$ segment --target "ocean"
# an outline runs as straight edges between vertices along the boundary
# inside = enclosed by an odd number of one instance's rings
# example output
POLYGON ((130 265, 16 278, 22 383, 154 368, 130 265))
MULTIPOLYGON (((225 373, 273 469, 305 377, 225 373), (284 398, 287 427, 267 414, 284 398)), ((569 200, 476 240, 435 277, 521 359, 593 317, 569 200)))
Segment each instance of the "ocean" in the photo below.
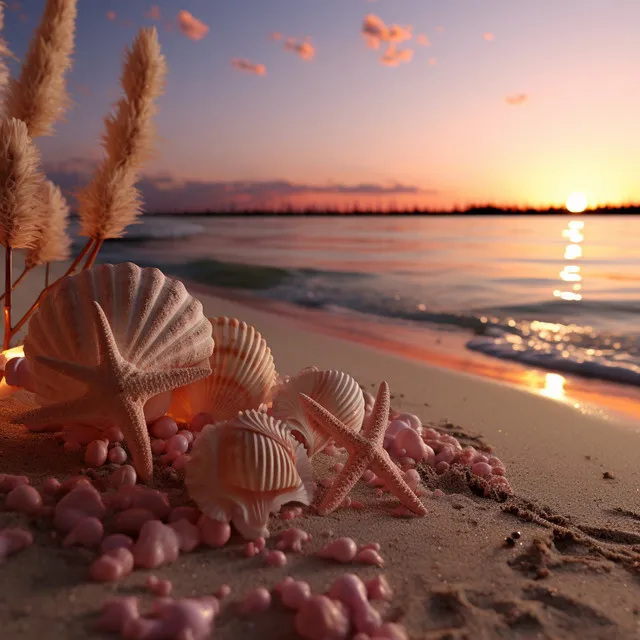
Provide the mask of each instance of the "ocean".
POLYGON ((469 350, 541 368, 633 385, 640 385, 640 217, 606 216, 413 217, 409 216, 352 217, 168 217, 147 216, 120 241, 107 241, 99 257, 102 262, 134 261, 139 264, 157 266, 170 274, 203 284, 242 290, 255 296, 349 317, 350 322, 372 321, 385 326, 417 345, 427 329, 458 333, 469 350))

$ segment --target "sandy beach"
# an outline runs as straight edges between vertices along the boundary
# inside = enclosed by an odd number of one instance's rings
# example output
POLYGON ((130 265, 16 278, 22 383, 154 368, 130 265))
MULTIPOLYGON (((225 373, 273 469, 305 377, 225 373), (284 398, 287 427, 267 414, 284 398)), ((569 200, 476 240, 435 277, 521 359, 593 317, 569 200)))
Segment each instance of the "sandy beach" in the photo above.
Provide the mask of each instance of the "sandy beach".
MULTIPOLYGON (((203 303, 206 315, 237 316, 256 326, 270 344, 280 374, 294 374, 306 366, 344 369, 371 391, 384 379, 391 387, 393 408, 418 414, 424 424, 448 422, 441 428, 468 443, 486 442, 507 465, 506 475, 516 495, 501 501, 481 497, 464 475, 421 473, 427 488, 444 490, 444 497, 424 496, 427 514, 425 518, 397 518, 390 515, 398 502, 391 497, 377 498, 372 488, 361 482, 352 496, 364 502, 365 510, 341 509, 325 518, 309 514, 288 523, 273 517, 268 547, 273 547, 279 531, 294 525, 314 535, 301 554, 290 554, 284 568, 266 567, 263 557, 243 558, 243 541, 235 535, 223 549, 200 548, 153 573, 173 580, 175 597, 211 594, 225 582, 233 588, 215 625, 214 638, 294 638, 294 613, 279 604, 277 595, 269 611, 254 617, 238 617, 233 603, 258 584, 271 589, 287 575, 308 581, 315 593, 323 593, 337 576, 349 570, 367 580, 382 573, 393 587, 393 599, 382 608, 386 619, 402 622, 411 638, 638 638, 638 572, 640 557, 640 472, 636 461, 640 435, 631 424, 582 413, 574 408, 501 383, 416 362, 333 337, 305 331, 286 319, 193 290, 203 303), (379 542, 385 567, 342 565, 312 555, 332 537, 351 536, 359 544, 379 542), (504 539, 517 530, 522 535, 509 547, 504 539)), ((104 585, 89 582, 87 569, 96 554, 80 548, 63 549, 48 522, 0 511, 0 526, 23 524, 34 532, 35 544, 3 562, 0 619, 3 639, 111 637, 92 630, 103 601, 115 595, 139 595, 146 605, 151 599, 142 585, 150 572, 138 570, 120 582, 104 585)), ((21 391, 0 405, 0 473, 27 474, 36 488, 47 475, 63 478, 82 470, 82 453, 65 453, 52 434, 33 434, 8 422, 18 408, 31 402, 31 395, 21 391)), ((318 479, 330 475, 336 459, 321 454, 313 461, 318 479)), ((29 289, 20 291, 23 305, 29 289)))

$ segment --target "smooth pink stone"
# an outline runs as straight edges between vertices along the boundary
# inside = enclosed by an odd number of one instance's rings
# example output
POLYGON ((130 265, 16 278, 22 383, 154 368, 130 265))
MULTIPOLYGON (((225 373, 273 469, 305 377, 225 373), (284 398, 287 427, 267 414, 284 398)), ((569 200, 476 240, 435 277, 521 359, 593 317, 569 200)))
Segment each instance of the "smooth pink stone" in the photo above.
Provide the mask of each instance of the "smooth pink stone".
POLYGON ((337 539, 319 551, 318 551, 317 555, 324 558, 335 560, 342 563, 349 563, 355 559, 357 551, 357 545, 351 538, 345 537, 337 539))
POLYGON ((215 548, 223 546, 230 540, 231 530, 229 523, 221 522, 202 515, 198 521, 197 526, 200 532, 200 536, 202 543, 215 548))
POLYGON ((394 419, 407 422, 411 427, 413 429, 417 431, 421 429, 422 425, 421 421, 418 416, 408 413, 399 413, 394 419))
POLYGON ((489 456, 487 461, 492 467, 497 465, 498 466, 504 466, 503 462, 498 458, 495 456, 489 456))
POLYGON ((373 600, 391 601, 393 597, 393 592, 386 578, 382 575, 378 575, 366 583, 367 595, 368 599, 373 600))
POLYGON ((278 550, 273 550, 268 552, 266 557, 266 561, 269 566, 276 567, 284 567, 287 563, 287 557, 282 551, 278 550))
POLYGON ((111 463, 121 465, 125 463, 127 459, 127 454, 125 450, 120 446, 116 446, 109 450, 108 455, 108 459, 111 463))
POLYGON ((151 450, 154 455, 159 455, 164 452, 166 448, 166 444, 165 440, 159 439, 151 439, 151 450))
POLYGON ((403 626, 397 623, 389 622, 382 624, 380 628, 376 630, 375 635, 371 640, 409 640, 409 636, 403 626))
POLYGON ((292 579, 281 584, 279 591, 281 598, 283 604, 290 609, 299 610, 311 596, 311 589, 308 583, 301 581, 296 581, 292 579))
POLYGON ((350 627, 350 619, 347 609, 341 602, 333 600, 323 595, 315 595, 306 600, 295 616, 295 630, 304 640, 345 640, 349 637, 350 627))
POLYGON ((177 469, 175 470, 180 470, 184 469, 189 462, 191 458, 189 454, 182 454, 174 460, 171 464, 172 468, 177 469))
POLYGON ((194 436, 193 432, 187 429, 184 429, 179 431, 177 435, 184 437, 187 441, 190 446, 194 441, 194 436))
POLYGON ((445 462, 451 464, 454 460, 456 456, 456 451, 449 445, 445 445, 441 450, 435 457, 435 463, 436 465, 441 462, 445 462))
POLYGON ((371 542, 373 543, 368 543, 364 545, 362 545, 358 548, 358 552, 369 549, 372 549, 376 551, 380 551, 381 547, 380 543, 375 542, 371 542))
POLYGON ((265 587, 258 587, 248 593, 245 597, 239 604, 238 610, 241 615, 248 615, 262 613, 268 609, 271 604, 271 594, 265 587))
POLYGON ((243 552, 244 556, 248 558, 256 556, 259 552, 259 551, 256 547, 255 542, 251 541, 245 544, 243 552))
POLYGON ((311 540, 311 536, 305 531, 299 528, 289 528, 282 532, 276 545, 276 550, 287 551, 292 551, 298 553, 302 553, 302 544, 311 540))
POLYGON ((37 512, 43 503, 42 497, 38 491, 33 486, 24 484, 16 487, 8 493, 5 504, 5 508, 10 511, 16 511, 28 514, 33 514, 37 512))
POLYGON ((134 542, 132 538, 126 535, 120 533, 116 533, 105 537, 102 541, 100 548, 101 553, 105 554, 117 548, 124 548, 131 551, 134 546, 134 542))
POLYGON ((182 435, 176 434, 169 438, 167 441, 166 451, 169 453, 176 451, 180 453, 186 453, 189 447, 189 444, 186 438, 182 435))
POLYGON ((376 550, 370 548, 368 549, 364 549, 358 552, 355 559, 358 562, 375 565, 381 567, 385 564, 383 559, 376 550))
POLYGON ((411 427, 408 421, 395 418, 390 423, 387 428, 385 432, 385 437, 392 438, 392 439, 402 430, 411 427))
POLYGON ((198 527, 185 519, 181 519, 168 525, 174 530, 178 537, 181 552, 190 552, 196 549, 200 543, 200 533, 198 527))
POLYGON ((68 453, 73 453, 81 450, 82 446, 78 441, 72 440, 66 440, 63 446, 63 450, 68 453))
POLYGON ((176 460, 182 455, 179 451, 170 451, 160 456, 160 462, 166 465, 173 463, 176 460))
POLYGON ((66 532, 70 531, 82 520, 88 517, 93 517, 101 520, 107 512, 100 493, 91 485, 80 484, 60 500, 56 505, 54 519, 54 526, 59 530, 66 532))
POLYGON ((218 612, 219 605, 214 597, 203 597, 175 600, 168 598, 158 598, 153 605, 152 617, 141 617, 133 620, 125 626, 124 635, 128 640, 205 640, 211 637, 214 619, 218 612))
POLYGON ((176 522, 182 519, 186 520, 193 524, 197 525, 199 519, 202 513, 197 508, 189 506, 179 506, 172 509, 168 518, 168 523, 176 522))
POLYGON ((133 556, 135 561, 135 565, 150 569, 154 569, 164 564, 171 563, 178 559, 180 546, 178 537, 174 530, 170 527, 157 520, 153 520, 146 523, 142 526, 138 540, 135 545, 133 551, 133 556))
POLYGON ((63 547, 69 547, 74 545, 78 545, 90 548, 97 546, 100 542, 104 534, 104 530, 102 522, 98 519, 94 517, 88 517, 79 522, 66 537, 63 543, 63 547))
POLYGON ((435 469, 436 473, 440 474, 440 475, 445 473, 449 468, 450 467, 449 463, 442 461, 440 462, 439 462, 435 465, 435 469))
POLYGON ((418 487, 420 486, 421 480, 420 476, 417 470, 413 469, 408 469, 403 475, 404 480, 411 489, 415 492, 418 487))
POLYGON ((145 523, 156 519, 154 513, 147 509, 139 508, 130 508, 117 513, 113 522, 113 528, 117 533, 137 535, 142 527, 145 523))
POLYGON ((195 416, 191 421, 190 426, 190 430, 194 432, 200 432, 206 425, 213 424, 214 422, 212 415, 208 413, 200 413, 195 416))
POLYGON ((88 445, 85 454, 85 464, 90 467, 100 467, 106 462, 108 454, 108 444, 103 440, 93 440, 88 445))
POLYGON ((9 527, 0 530, 0 565, 4 559, 26 548, 32 544, 34 540, 33 535, 29 530, 18 528, 9 527))
POLYGON ((122 633, 126 625, 131 621, 140 617, 137 597, 130 596, 126 597, 118 597, 108 601, 102 606, 100 618, 96 621, 95 626, 96 630, 112 633, 122 633))
POLYGON ((434 497, 438 498, 446 496, 445 495, 445 493, 440 489, 435 489, 433 493, 434 497))
POLYGON ((28 485, 29 481, 28 477, 23 475, 0 474, 0 493, 7 493, 11 491, 17 487, 23 485, 28 485))
POLYGON ((51 496, 55 496, 59 493, 61 488, 61 484, 59 480, 53 477, 50 477, 45 479, 42 485, 42 492, 46 495, 51 496))
POLYGON ((109 477, 109 480, 112 486, 116 488, 135 485, 137 480, 137 474, 133 466, 126 464, 115 470, 109 477))
POLYGON ((482 452, 476 451, 476 452, 471 461, 472 465, 473 464, 481 462, 486 463, 488 462, 488 456, 484 455, 482 452))
POLYGON ((76 475, 65 479, 60 488, 60 492, 65 495, 75 489, 79 487, 89 487, 93 488, 93 486, 89 479, 85 476, 80 475, 76 475))
POLYGON ((91 579, 97 582, 110 582, 115 581, 127 576, 132 572, 134 565, 134 558, 131 551, 123 547, 118 547, 104 554, 96 559, 90 567, 90 575, 91 579))
POLYGON ((253 541, 258 552, 260 552, 264 549, 266 545, 266 541, 264 537, 258 537, 257 539, 253 541))
MULTIPOLYGON (((382 625, 382 620, 379 612, 370 605, 368 601, 366 584, 355 574, 346 574, 336 579, 327 593, 328 597, 342 602, 350 612, 357 631, 371 634, 382 625)), ((377 553, 371 549, 364 552, 368 552, 377 553)))
POLYGON ((486 478, 492 475, 492 468, 488 463, 484 462, 476 462, 471 468, 472 473, 481 477, 486 478))
POLYGON ((178 431, 177 423, 171 418, 167 416, 163 416, 151 424, 150 431, 151 435, 156 438, 167 439, 175 435, 178 431))
POLYGON ((124 439, 123 433, 119 427, 114 426, 107 429, 104 433, 105 437, 111 442, 122 442, 124 439))
POLYGON ((156 576, 152 574, 148 576, 145 584, 154 594, 161 597, 165 597, 169 596, 173 588, 173 585, 171 581, 166 579, 161 579, 156 576))
MULTIPOLYGON (((163 520, 167 518, 171 510, 166 493, 140 485, 134 486, 123 486, 113 495, 111 503, 115 509, 137 508, 149 509, 157 519, 163 520)), ((121 467, 122 470, 127 467, 121 467)))
POLYGON ((223 599, 229 596, 231 592, 231 587, 227 584, 222 584, 215 593, 216 598, 221 599, 223 599))

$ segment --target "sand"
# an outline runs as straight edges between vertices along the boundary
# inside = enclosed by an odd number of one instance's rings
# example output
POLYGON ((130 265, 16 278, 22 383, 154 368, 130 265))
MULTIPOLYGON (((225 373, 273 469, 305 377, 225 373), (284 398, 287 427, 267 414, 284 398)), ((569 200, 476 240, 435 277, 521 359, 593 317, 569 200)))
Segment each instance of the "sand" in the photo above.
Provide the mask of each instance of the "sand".
MULTIPOLYGON (((258 584, 271 588, 287 574, 308 581, 317 593, 327 589, 333 578, 348 570, 366 578, 383 573, 395 591, 385 617, 404 623, 412 638, 637 638, 639 633, 640 471, 637 462, 640 439, 638 425, 587 412, 500 383, 398 357, 362 345, 302 329, 297 322, 202 293, 194 288, 208 315, 235 315, 256 326, 269 342, 280 374, 293 374, 308 365, 346 370, 370 391, 383 379, 391 385, 393 408, 417 414, 424 423, 450 421, 449 431, 471 437, 479 433, 507 465, 507 475, 516 495, 502 502, 478 496, 465 477, 423 475, 429 488, 442 488, 445 497, 426 496, 426 518, 395 518, 390 513, 398 503, 391 497, 377 498, 371 488, 361 482, 353 496, 365 503, 365 510, 342 509, 326 517, 308 516, 289 522, 273 519, 271 547, 278 531, 293 525, 311 532, 314 538, 301 555, 288 554, 289 564, 281 569, 267 567, 262 557, 243 558, 243 542, 236 537, 222 550, 200 549, 153 573, 174 580, 174 596, 208 595, 227 582, 233 591, 216 622, 215 638, 294 638, 292 613, 276 602, 267 612, 249 620, 235 614, 233 601, 258 584), (379 542, 386 566, 339 565, 311 555, 326 542, 329 531, 334 536, 352 536, 358 543, 379 542), (505 546, 504 539, 516 530, 522 534, 513 547, 505 546)), ((95 554, 87 550, 61 548, 46 522, 31 522, 24 516, 0 511, 0 526, 19 523, 31 527, 37 543, 0 565, 0 637, 10 639, 111 637, 95 633, 91 628, 103 601, 114 595, 140 595, 146 604, 151 601, 142 586, 149 571, 137 571, 120 583, 105 586, 88 582, 88 567, 95 554)), ((7 424, 17 407, 30 402, 29 394, 21 393, 0 404, 0 473, 27 473, 36 487, 44 476, 64 477, 78 472, 82 467, 82 453, 64 453, 51 434, 27 434, 24 428, 7 424)), ((326 476, 337 459, 319 455, 315 466, 319 478, 326 476)))

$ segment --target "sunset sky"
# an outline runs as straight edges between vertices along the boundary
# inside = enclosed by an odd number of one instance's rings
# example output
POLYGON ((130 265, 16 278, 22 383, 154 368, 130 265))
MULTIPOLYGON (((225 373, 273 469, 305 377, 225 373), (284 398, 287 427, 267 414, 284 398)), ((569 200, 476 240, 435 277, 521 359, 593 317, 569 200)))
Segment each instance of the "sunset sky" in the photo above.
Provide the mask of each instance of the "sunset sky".
MULTIPOLYGON (((585 192, 591 204, 640 201, 640 4, 639 0, 172 0, 80 0, 75 59, 68 86, 76 105, 54 138, 39 140, 50 177, 69 190, 81 185, 99 156, 103 117, 120 94, 119 81, 122 54, 141 26, 156 25, 169 69, 166 93, 159 102, 157 157, 146 167, 141 185, 149 210, 195 210, 226 206, 302 206, 310 204, 412 205, 443 209, 474 202, 539 206, 563 202, 570 192, 585 192)), ((21 58, 42 12, 44 0, 8 1, 4 35, 14 53, 21 58)))

